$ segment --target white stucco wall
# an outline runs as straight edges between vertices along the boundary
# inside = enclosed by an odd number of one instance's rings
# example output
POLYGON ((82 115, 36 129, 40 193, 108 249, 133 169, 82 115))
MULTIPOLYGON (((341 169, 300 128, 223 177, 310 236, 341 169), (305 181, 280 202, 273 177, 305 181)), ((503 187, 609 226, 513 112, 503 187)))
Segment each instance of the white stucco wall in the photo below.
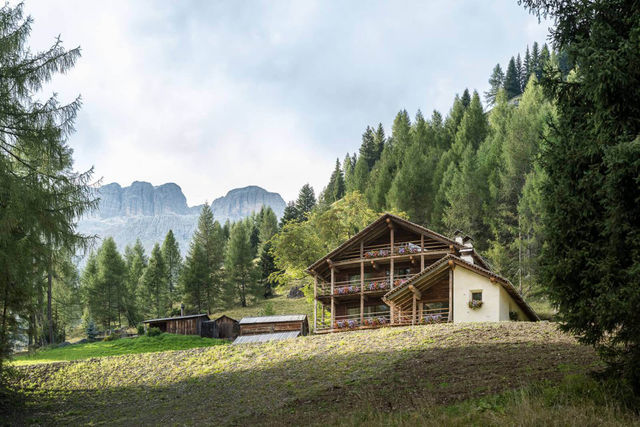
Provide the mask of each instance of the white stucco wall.
MULTIPOLYGON (((453 285, 454 303, 453 301, 454 323, 465 322, 478 322, 497 321, 501 320, 501 285, 492 283, 490 279, 479 274, 460 265, 457 265, 454 270, 453 285), (471 291, 482 290, 482 295, 483 305, 478 309, 473 309, 469 308, 468 304, 471 298, 471 291)), ((508 315, 508 305, 507 308, 506 320, 509 320, 508 315)))
POLYGON ((454 299, 453 306, 454 322, 476 322, 499 321, 510 321, 509 312, 514 311, 518 313, 518 320, 531 320, 522 310, 505 289, 498 282, 492 283, 489 278, 479 274, 460 265, 457 265, 454 270, 453 284, 454 292, 454 299), (471 298, 471 291, 482 290, 483 304, 481 308, 473 310, 468 305, 471 298))

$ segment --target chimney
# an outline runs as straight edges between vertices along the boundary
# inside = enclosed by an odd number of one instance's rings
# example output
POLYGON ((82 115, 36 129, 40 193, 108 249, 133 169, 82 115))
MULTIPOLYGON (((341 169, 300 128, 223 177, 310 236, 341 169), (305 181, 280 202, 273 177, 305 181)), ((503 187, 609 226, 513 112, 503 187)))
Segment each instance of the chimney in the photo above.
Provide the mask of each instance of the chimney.
POLYGON ((463 235, 464 233, 460 230, 456 230, 454 233, 454 239, 456 243, 463 244, 463 235))
POLYGON ((471 264, 474 264, 473 253, 474 252, 473 247, 473 239, 469 235, 465 235, 460 242, 464 245, 464 248, 460 249, 460 258, 465 261, 471 264))
POLYGON ((183 316, 185 315, 185 308, 184 303, 181 303, 180 312, 182 317, 183 316))

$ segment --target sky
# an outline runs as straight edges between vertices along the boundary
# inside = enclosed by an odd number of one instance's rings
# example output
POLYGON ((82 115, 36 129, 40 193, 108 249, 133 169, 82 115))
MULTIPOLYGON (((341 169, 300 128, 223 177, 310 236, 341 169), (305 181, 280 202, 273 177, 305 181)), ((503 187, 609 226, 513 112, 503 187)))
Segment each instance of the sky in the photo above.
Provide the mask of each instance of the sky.
POLYGON ((78 171, 94 167, 94 177, 104 184, 115 182, 125 186, 136 180, 159 185, 171 181, 180 185, 190 206, 210 201, 235 188, 254 184, 281 194, 285 200, 294 200, 302 184, 310 183, 318 194, 326 184, 338 158, 358 150, 365 126, 382 123, 388 133, 396 112, 405 108, 413 118, 418 108, 428 117, 434 108, 446 115, 456 94, 467 88, 483 93, 493 67, 499 62, 505 69, 509 58, 533 43, 546 41, 549 25, 528 14, 516 1, 264 1, 108 1, 25 1, 25 12, 34 19, 30 44, 33 51, 48 48, 59 34, 66 48, 81 47, 82 57, 71 71, 52 80, 39 96, 43 98, 57 92, 61 101, 70 101, 80 94, 83 105, 76 122, 76 132, 69 138, 78 171))

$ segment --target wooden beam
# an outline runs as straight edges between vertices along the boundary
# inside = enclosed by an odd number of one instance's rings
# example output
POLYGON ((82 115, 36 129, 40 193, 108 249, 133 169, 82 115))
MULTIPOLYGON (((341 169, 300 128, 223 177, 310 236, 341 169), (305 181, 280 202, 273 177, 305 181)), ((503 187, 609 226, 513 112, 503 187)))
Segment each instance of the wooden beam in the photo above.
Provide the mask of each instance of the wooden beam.
POLYGON ((416 312, 417 300, 415 293, 413 296, 412 307, 412 315, 411 324, 414 325, 415 325, 416 316, 416 312))
POLYGON ((314 274, 314 314, 313 312, 314 318, 314 333, 317 329, 317 303, 318 305, 317 294, 318 280, 317 275, 314 274))
POLYGON ((364 261, 362 260, 363 248, 363 242, 361 242, 361 246, 360 249, 361 253, 360 274, 360 325, 364 324, 363 323, 364 317, 364 302, 365 298, 364 293, 364 261))
POLYGON ((421 234, 421 257, 420 255, 421 261, 421 271, 424 270, 425 266, 424 263, 424 234, 421 234))
POLYGON ((421 299, 422 296, 420 290, 416 289, 413 285, 409 285, 408 288, 413 294, 415 299, 416 298, 421 299))
POLYGON ((334 297, 335 275, 335 270, 332 266, 331 271, 331 314, 330 312, 331 318, 331 329, 335 328, 334 327, 335 321, 335 304, 334 297))
POLYGON ((448 322, 453 322, 453 270, 449 270, 449 313, 448 322))
POLYGON ((455 269, 455 264, 453 260, 449 260, 448 263, 448 264, 451 268, 452 270, 455 269))

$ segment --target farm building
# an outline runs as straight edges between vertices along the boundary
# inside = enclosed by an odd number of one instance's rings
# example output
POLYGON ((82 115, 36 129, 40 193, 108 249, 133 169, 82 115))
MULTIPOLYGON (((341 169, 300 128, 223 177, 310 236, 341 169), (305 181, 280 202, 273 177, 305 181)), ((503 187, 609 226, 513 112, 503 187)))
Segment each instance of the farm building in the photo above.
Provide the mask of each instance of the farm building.
POLYGON ((239 322, 225 315, 223 315, 216 319, 203 322, 200 335, 203 337, 227 339, 235 339, 239 333, 239 322))
POLYGON ((200 335, 202 330, 202 324, 210 320, 207 314, 197 314, 195 315, 190 315, 144 320, 142 323, 149 327, 157 327, 163 332, 186 335, 200 335))
POLYGON ((538 320, 537 315, 508 280, 494 273, 484 259, 474 250, 472 239, 459 233, 452 239, 391 214, 385 214, 331 252, 306 269, 314 278, 314 329, 318 332, 379 327, 386 325, 410 325, 423 323, 519 320, 538 320))
POLYGON ((298 335, 307 335, 309 331, 308 319, 306 315, 276 315, 274 316, 252 317, 248 317, 241 319, 239 323, 240 327, 240 336, 267 334, 290 332, 298 332, 298 335))

